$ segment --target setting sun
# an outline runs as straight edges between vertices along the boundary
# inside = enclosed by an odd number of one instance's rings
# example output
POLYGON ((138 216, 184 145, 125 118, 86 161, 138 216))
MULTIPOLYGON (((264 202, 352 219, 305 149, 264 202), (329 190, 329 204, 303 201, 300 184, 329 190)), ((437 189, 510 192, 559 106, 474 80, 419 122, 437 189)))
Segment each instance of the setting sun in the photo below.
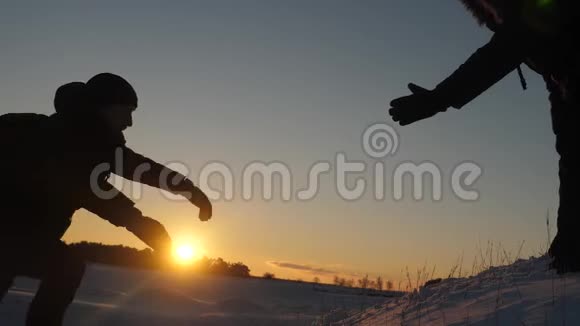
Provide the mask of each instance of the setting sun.
POLYGON ((177 246, 174 251, 174 256, 177 262, 183 264, 188 264, 193 262, 197 257, 199 253, 197 249, 193 245, 189 244, 182 244, 178 246, 177 246))

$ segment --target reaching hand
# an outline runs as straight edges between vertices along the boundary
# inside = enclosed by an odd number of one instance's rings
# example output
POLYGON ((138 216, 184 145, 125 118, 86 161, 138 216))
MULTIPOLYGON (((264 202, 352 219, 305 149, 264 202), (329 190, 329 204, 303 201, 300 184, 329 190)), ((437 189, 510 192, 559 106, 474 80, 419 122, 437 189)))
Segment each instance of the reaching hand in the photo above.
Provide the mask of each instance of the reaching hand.
POLYGON ((141 217, 134 219, 126 228, 146 244, 157 252, 163 254, 169 254, 172 247, 172 241, 164 226, 157 221, 148 217, 142 216, 141 217))
POLYGON ((401 97, 390 102, 391 108, 389 112, 395 122, 399 122, 401 126, 407 125, 433 116, 438 113, 446 110, 448 106, 441 104, 433 93, 433 92, 411 83, 408 87, 412 94, 407 96, 401 97))
POLYGON ((213 208, 211 203, 205 194, 203 194, 203 200, 202 200, 198 202, 198 206, 200 210, 199 215, 199 219, 204 222, 210 220, 212 216, 213 211, 212 213, 213 208))
POLYGON ((212 205, 209 199, 199 188, 195 186, 193 182, 186 178, 184 178, 178 185, 178 190, 175 190, 174 192, 181 195, 188 200, 194 205, 200 209, 199 216, 200 221, 208 221, 212 216, 212 205))
POLYGON ((209 220, 212 216, 212 205, 209 199, 199 188, 195 187, 190 198, 190 202, 196 206, 200 209, 199 215, 199 219, 204 222, 209 220))

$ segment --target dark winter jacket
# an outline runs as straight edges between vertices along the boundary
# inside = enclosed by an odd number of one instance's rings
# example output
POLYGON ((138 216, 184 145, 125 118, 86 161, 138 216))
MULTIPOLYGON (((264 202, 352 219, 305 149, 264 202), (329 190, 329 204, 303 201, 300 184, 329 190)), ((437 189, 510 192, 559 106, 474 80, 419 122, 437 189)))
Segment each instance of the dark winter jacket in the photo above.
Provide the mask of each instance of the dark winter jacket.
POLYGON ((16 139, 2 141, 2 147, 6 154, 0 165, 4 177, 0 181, 0 238, 18 238, 25 242, 50 239, 59 239, 70 225, 73 213, 83 207, 118 226, 127 226, 129 219, 141 214, 134 206, 133 202, 106 181, 112 172, 130 180, 140 177, 137 182, 177 193, 193 190, 194 185, 183 176, 133 151, 125 145, 125 140, 122 134, 109 132, 103 123, 96 119, 74 117, 58 114, 49 117, 40 115, 31 115, 33 122, 27 130, 3 128, 2 134, 10 135, 16 139), (182 180, 173 185, 171 180, 182 180), (139 170, 146 172, 136 174, 139 170))
POLYGON ((576 103, 580 74, 578 57, 575 48, 574 18, 575 1, 563 0, 538 1, 534 0, 461 0, 468 10, 475 16, 479 23, 487 26, 494 34, 490 42, 477 51, 456 71, 436 87, 435 91, 442 101, 455 108, 461 108, 522 64, 526 64, 532 69, 542 75, 551 93, 552 103, 576 103))

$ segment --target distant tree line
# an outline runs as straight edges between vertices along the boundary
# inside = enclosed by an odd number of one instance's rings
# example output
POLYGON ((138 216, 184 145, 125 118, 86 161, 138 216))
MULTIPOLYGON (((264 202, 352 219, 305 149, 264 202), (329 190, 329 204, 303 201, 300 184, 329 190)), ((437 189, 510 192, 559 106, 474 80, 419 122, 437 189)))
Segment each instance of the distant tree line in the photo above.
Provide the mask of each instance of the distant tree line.
MULTIPOLYGON (((134 248, 120 245, 106 245, 101 243, 84 242, 68 244, 75 252, 86 260, 90 262, 123 267, 146 269, 161 269, 165 267, 167 257, 161 257, 157 255, 150 249, 139 250, 134 248)), ((232 263, 227 262, 220 258, 210 258, 204 257, 192 263, 190 267, 191 271, 204 274, 243 277, 250 277, 250 272, 248 266, 240 262, 232 263)))
POLYGON ((379 276, 374 280, 370 279, 368 275, 366 275, 359 279, 355 280, 354 278, 348 279, 343 277, 335 276, 333 283, 338 286, 345 287, 357 288, 373 290, 381 291, 385 290, 389 291, 393 290, 393 282, 389 280, 385 281, 379 276))
POLYGON ((250 270, 248 266, 240 262, 232 263, 227 262, 220 258, 215 259, 211 258, 204 257, 198 261, 194 263, 193 268, 195 271, 206 274, 217 275, 229 276, 242 277, 250 277, 250 270))
MULTIPOLYGON (((358 288, 363 290, 376 291, 390 291, 394 290, 394 285, 392 281, 388 280, 385 281, 380 275, 375 279, 370 279, 368 275, 366 275, 359 279, 350 278, 348 279, 343 277, 335 276, 334 275, 333 284, 337 286, 351 288, 358 288)), ((265 272, 262 276, 263 279, 270 280, 278 280, 274 273, 269 272, 265 272)), ((312 284, 319 285, 321 281, 319 277, 314 277, 311 282, 312 284)), ((294 280, 286 280, 288 281, 303 282, 301 278, 294 280)))

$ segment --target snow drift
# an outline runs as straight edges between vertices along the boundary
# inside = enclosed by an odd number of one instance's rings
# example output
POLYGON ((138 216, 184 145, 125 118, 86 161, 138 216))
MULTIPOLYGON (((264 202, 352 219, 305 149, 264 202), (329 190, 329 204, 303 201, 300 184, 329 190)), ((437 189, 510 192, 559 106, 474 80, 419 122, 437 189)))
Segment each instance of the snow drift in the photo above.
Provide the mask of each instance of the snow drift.
POLYGON ((426 287, 397 299, 392 299, 384 304, 367 309, 361 312, 336 311, 325 316, 318 321, 317 325, 580 325, 580 274, 557 275, 554 271, 548 270, 549 258, 543 257, 517 261, 511 265, 491 268, 475 276, 467 278, 450 278, 426 287))

